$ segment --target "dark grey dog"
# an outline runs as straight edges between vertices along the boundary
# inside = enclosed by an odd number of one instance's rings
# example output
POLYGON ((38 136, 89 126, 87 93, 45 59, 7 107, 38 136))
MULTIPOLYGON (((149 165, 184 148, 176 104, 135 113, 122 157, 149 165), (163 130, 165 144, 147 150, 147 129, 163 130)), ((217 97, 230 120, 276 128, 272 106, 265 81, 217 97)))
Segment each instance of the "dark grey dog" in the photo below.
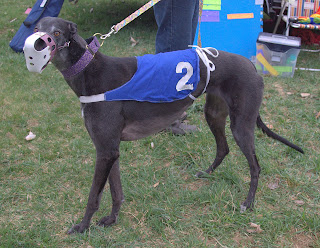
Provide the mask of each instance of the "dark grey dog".
MULTIPOLYGON (((133 101, 100 101, 92 103, 82 103, 82 109, 86 127, 96 148, 96 165, 91 189, 84 218, 81 222, 70 229, 68 233, 83 232, 88 228, 93 215, 98 209, 104 187, 108 178, 112 199, 112 211, 110 215, 102 218, 98 224, 102 226, 109 226, 116 223, 119 210, 124 198, 120 180, 119 161, 119 145, 121 141, 129 141, 139 139, 160 131, 167 127, 181 116, 184 111, 193 103, 193 99, 187 97, 178 101, 163 103, 156 103, 133 101)), ((213 57, 207 53, 208 57, 215 65, 215 71, 210 74, 210 80, 206 89, 206 102, 204 111, 207 122, 215 138, 217 146, 217 152, 215 160, 205 172, 210 173, 217 168, 229 151, 225 135, 226 117, 230 115, 231 129, 236 142, 247 159, 250 167, 251 181, 248 196, 241 206, 242 211, 252 207, 258 183, 260 168, 255 154, 254 137, 254 129, 256 125, 269 136, 302 153, 302 149, 271 131, 262 121, 259 114, 259 110, 263 95, 263 80, 257 73, 253 63, 241 56, 220 51, 218 57, 213 57)), ((136 57, 126 58, 109 57, 98 52, 95 46, 91 47, 92 38, 87 42, 78 35, 76 24, 57 18, 43 18, 36 27, 36 32, 43 32, 49 35, 49 43, 39 41, 35 42, 35 49, 40 51, 48 47, 53 38, 54 45, 49 49, 56 52, 51 61, 63 74, 67 82, 78 97, 97 95, 114 89, 128 82, 133 76, 137 69, 137 61, 136 57), (86 53, 90 55, 89 63, 74 75, 70 71, 86 53)), ((200 60, 200 81, 192 96, 197 97, 201 95, 206 86, 207 69, 204 63, 200 60)))

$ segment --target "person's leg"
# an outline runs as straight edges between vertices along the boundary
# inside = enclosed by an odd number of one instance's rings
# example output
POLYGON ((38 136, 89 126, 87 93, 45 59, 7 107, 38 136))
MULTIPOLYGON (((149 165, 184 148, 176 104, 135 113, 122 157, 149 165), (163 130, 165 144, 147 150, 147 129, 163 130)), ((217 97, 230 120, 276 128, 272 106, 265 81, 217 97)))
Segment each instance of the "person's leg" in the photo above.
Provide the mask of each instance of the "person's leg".
POLYGON ((197 0, 195 1, 195 5, 194 12, 192 22, 192 34, 191 39, 192 37, 192 43, 190 44, 193 44, 195 37, 198 24, 199 18, 199 0, 197 0))
MULTIPOLYGON (((158 28, 156 39, 156 53, 167 52, 188 49, 188 46, 193 44, 194 39, 198 22, 199 10, 199 0, 163 0, 154 6, 154 13, 158 28)), ((193 125, 188 125, 181 122, 186 118, 186 113, 184 113, 179 120, 175 121, 167 130, 170 130, 172 133, 177 135, 186 133, 196 131, 197 127, 193 125)))
POLYGON ((154 6, 154 11, 155 17, 158 27, 156 39, 156 53, 187 49, 188 45, 192 45, 196 31, 198 20, 199 4, 199 0, 165 0, 160 2, 154 6))

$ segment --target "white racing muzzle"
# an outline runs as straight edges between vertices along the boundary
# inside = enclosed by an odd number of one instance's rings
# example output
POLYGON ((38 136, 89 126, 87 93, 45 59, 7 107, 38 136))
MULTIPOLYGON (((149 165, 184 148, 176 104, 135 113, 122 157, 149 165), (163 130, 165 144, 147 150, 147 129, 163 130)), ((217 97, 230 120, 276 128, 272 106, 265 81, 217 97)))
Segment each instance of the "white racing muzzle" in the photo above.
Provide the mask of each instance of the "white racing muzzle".
POLYGON ((57 50, 56 45, 52 37, 48 34, 44 32, 36 32, 27 38, 23 50, 25 55, 26 63, 27 67, 30 72, 34 72, 41 73, 52 59, 57 50))

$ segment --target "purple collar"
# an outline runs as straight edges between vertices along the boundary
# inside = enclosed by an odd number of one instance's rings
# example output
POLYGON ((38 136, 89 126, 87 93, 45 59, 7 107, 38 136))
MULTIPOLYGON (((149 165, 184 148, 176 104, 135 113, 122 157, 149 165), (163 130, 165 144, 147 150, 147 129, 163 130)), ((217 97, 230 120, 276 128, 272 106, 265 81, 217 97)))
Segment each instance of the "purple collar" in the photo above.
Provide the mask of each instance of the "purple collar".
POLYGON ((100 47, 100 45, 96 36, 94 36, 92 41, 91 41, 89 45, 87 45, 85 53, 82 56, 78 62, 77 62, 72 66, 69 69, 62 71, 61 72, 65 78, 69 78, 74 76, 76 75, 85 69, 86 67, 91 61, 94 57, 96 52, 97 52, 100 47))

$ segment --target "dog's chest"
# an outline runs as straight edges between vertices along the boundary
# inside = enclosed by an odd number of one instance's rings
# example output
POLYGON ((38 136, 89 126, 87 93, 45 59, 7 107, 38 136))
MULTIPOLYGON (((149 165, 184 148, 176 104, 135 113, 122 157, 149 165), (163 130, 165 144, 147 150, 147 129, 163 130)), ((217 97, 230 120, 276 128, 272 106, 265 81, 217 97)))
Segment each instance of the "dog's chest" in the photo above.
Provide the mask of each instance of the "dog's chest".
POLYGON ((191 49, 153 55, 145 55, 137 58, 137 70, 133 77, 126 83, 120 87, 105 93, 105 100, 108 101, 133 100, 138 101, 144 101, 157 103, 166 102, 171 102, 185 98, 195 90, 200 79, 199 58, 196 51, 191 49))

